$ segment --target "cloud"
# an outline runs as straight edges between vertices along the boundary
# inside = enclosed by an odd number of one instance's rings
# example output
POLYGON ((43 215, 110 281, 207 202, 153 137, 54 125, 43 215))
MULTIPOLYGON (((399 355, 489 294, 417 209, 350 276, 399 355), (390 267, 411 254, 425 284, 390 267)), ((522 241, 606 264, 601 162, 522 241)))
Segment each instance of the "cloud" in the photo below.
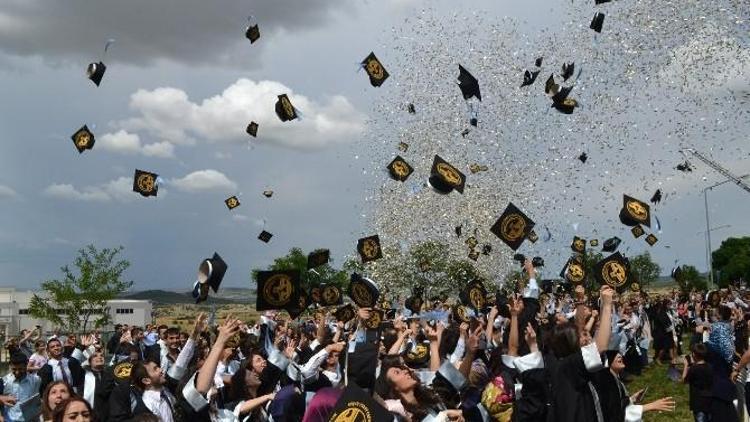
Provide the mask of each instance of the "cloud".
POLYGON ((135 199, 135 194, 132 190, 132 178, 121 177, 103 184, 95 186, 89 186, 79 189, 70 184, 53 184, 49 186, 43 191, 43 195, 55 199, 91 202, 110 202, 114 200, 121 202, 127 202, 135 199))
POLYGON ((101 136, 97 141, 96 146, 100 149, 107 151, 123 154, 140 154, 151 157, 174 158, 174 145, 168 142, 161 142, 144 145, 142 145, 138 134, 130 133, 124 130, 120 130, 115 133, 108 133, 101 136))
POLYGON ((353 9, 353 3, 334 0, 278 0, 247 3, 234 0, 128 0, 66 0, 60 1, 32 0, 6 0, 0 12, 0 50, 19 56, 39 56, 49 59, 93 60, 101 54, 106 40, 111 37, 117 42, 109 48, 107 62, 118 61, 141 65, 164 59, 185 63, 214 64, 227 64, 252 63, 248 57, 249 50, 263 48, 273 34, 310 28, 325 24, 334 12, 346 12, 353 9), (258 21, 262 36, 261 41, 251 46, 244 34, 248 15, 254 15, 258 21))
MULTIPOLYGON (((259 123, 257 142, 303 150, 322 149, 330 144, 352 141, 363 131, 365 116, 360 112, 343 96, 333 96, 321 104, 305 96, 296 94, 288 87, 278 82, 270 81, 254 81, 242 78, 238 80, 219 94, 197 103, 192 102, 185 91, 170 87, 158 88, 150 91, 140 90, 131 95, 130 108, 138 115, 118 123, 122 133, 143 132, 163 143, 178 145, 194 145, 201 139, 214 143, 247 143, 250 137, 244 131, 251 120, 259 123), (301 111, 302 119, 282 123, 275 114, 275 105, 278 95, 288 93, 295 108, 301 111)), ((121 141, 131 149, 138 147, 132 139, 121 141)))
POLYGON ((12 198, 16 196, 17 194, 14 190, 9 187, 4 185, 0 185, 0 199, 7 198, 12 198))
POLYGON ((212 191, 216 190, 230 192, 237 189, 236 183, 227 178, 222 172, 210 169, 193 172, 180 179, 175 179, 171 181, 171 185, 175 186, 179 190, 186 192, 191 192, 212 191))

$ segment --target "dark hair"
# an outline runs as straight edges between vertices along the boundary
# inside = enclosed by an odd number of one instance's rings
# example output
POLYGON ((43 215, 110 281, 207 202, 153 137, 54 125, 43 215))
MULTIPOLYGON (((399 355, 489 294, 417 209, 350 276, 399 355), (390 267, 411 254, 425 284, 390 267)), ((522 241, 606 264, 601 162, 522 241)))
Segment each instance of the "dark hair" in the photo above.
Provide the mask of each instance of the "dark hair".
POLYGON ((692 353, 694 354, 696 358, 700 360, 704 360, 706 358, 708 351, 706 346, 702 343, 695 343, 691 348, 692 353))
POLYGON ((152 413, 148 412, 149 413, 142 413, 134 416, 131 420, 134 422, 160 422, 161 420, 160 418, 152 413))
MULTIPOLYGON (((422 420, 429 414, 431 410, 438 410, 444 406, 441 399, 431 388, 423 386, 418 380, 414 390, 414 394, 417 400, 417 404, 415 405, 401 401, 406 411, 413 415, 412 420, 422 420)), ((395 367, 405 369, 409 369, 401 361, 400 357, 391 355, 384 357, 381 366, 381 371, 375 383, 374 390, 382 399, 387 400, 392 399, 401 400, 401 397, 394 391, 393 386, 387 375, 388 370, 395 367)))
POLYGON ((52 389, 53 388, 58 385, 64 385, 67 389, 70 396, 75 395, 72 389, 65 381, 54 381, 46 386, 42 395, 42 415, 44 420, 48 420, 52 419, 52 414, 54 409, 51 409, 48 404, 49 395, 52 389))
POLYGON ((91 421, 96 421, 96 417, 90 405, 87 401, 80 397, 70 395, 71 397, 65 400, 58 405, 54 410, 52 414, 52 422, 63 422, 65 413, 67 409, 72 403, 77 402, 82 402, 85 406, 90 414, 91 421))
POLYGON ((166 336, 175 336, 175 335, 179 336, 180 332, 179 328, 173 327, 169 327, 171 328, 167 328, 166 332, 166 336))
POLYGON ((62 342, 59 338, 55 337, 53 337, 47 341, 47 348, 53 342, 58 342, 62 347, 62 342))
POLYGON ((578 332, 575 324, 568 322, 553 327, 550 338, 549 343, 548 343, 551 350, 558 359, 566 357, 574 353, 578 350, 578 332))
POLYGON ((731 317, 731 310, 729 307, 722 305, 723 306, 719 306, 718 311, 719 316, 722 321, 729 321, 731 317))
POLYGON ((143 378, 149 378, 148 370, 143 362, 139 362, 134 364, 131 370, 131 383, 142 391, 145 390, 146 385, 142 383, 143 378))
POLYGON ((21 365, 26 366, 28 363, 28 358, 25 354, 20 352, 16 352, 11 355, 10 360, 10 365, 21 365))
POLYGON ((443 332, 439 346, 439 354, 441 359, 450 354, 454 351, 459 340, 460 334, 458 327, 454 324, 450 324, 443 332))

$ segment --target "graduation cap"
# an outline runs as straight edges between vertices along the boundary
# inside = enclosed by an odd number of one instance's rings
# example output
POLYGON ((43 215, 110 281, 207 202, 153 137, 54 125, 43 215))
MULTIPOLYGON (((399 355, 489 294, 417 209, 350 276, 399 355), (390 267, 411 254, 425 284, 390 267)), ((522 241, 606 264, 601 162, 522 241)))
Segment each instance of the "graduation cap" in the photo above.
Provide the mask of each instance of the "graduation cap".
POLYGON ((275 111, 280 120, 283 122, 289 121, 297 118, 298 116, 296 110, 291 103, 286 93, 278 96, 278 99, 275 105, 275 111))
POLYGON ((256 122, 252 121, 253 122, 249 123, 246 129, 246 132, 250 135, 254 137, 257 137, 257 133, 259 125, 256 122))
POLYGON ((379 87, 389 76, 389 74, 384 68, 373 52, 371 52, 361 63, 365 69, 370 79, 370 82, 373 87, 379 87))
POLYGON ((97 63, 95 62, 90 63, 87 67, 87 71, 86 71, 88 79, 95 83, 98 88, 106 70, 106 66, 101 61, 97 63))
POLYGON ((363 238, 358 239, 357 250, 363 262, 364 263, 376 260, 382 257, 382 252, 378 235, 375 235, 363 238))
POLYGON ((256 276, 257 284, 257 295, 256 310, 260 311, 265 310, 272 310, 285 309, 299 304, 299 297, 301 293, 300 282, 300 274, 298 270, 283 270, 279 271, 259 271, 256 276))
POLYGON ((578 105, 577 100, 568 97, 571 90, 572 92, 572 87, 562 87, 559 92, 552 97, 553 102, 551 106, 558 111, 564 114, 572 114, 574 110, 578 105))
POLYGON ((449 359, 445 359, 436 373, 432 383, 434 389, 436 387, 446 392, 450 396, 458 397, 468 385, 467 379, 457 369, 449 359))
POLYGON ((477 163, 472 163, 469 167, 471 174, 475 174, 481 171, 487 171, 489 167, 485 165, 481 165, 477 163))
POLYGON ((655 204, 660 202, 662 198, 662 194, 660 189, 657 189, 653 195, 650 200, 651 203, 655 204))
POLYGON ((634 292, 639 292, 641 291, 641 287, 639 283, 637 282, 632 282, 630 286, 630 290, 634 292))
POLYGON ((79 153, 81 153, 85 150, 90 150, 93 148, 95 141, 95 137, 93 133, 88 129, 87 125, 84 125, 73 134, 71 138, 75 146, 79 153))
POLYGON ((616 252, 598 262, 594 268, 594 276, 600 285, 608 285, 620 293, 626 289, 631 281, 631 278, 628 263, 620 253, 616 252))
POLYGON ((649 234, 645 239, 645 240, 650 246, 654 246, 658 241, 658 238, 653 234, 649 234))
POLYGON ((274 192, 271 190, 265 190, 264 192, 263 190, 263 194, 266 198, 270 198, 272 197, 274 192))
POLYGON ((604 20, 605 16, 603 13, 597 12, 594 16, 589 27, 598 33, 601 33, 602 27, 604 20))
POLYGON ((524 78, 522 83, 520 87, 528 86, 533 84, 537 78, 540 72, 541 71, 534 71, 532 72, 528 70, 527 69, 524 73, 524 78))
POLYGON ((598 5, 611 2, 613 0, 595 0, 595 5, 598 5))
POLYGON ((157 174, 144 171, 137 169, 135 171, 134 178, 133 191, 140 193, 143 197, 153 196, 157 196, 158 191, 158 187, 157 180, 158 176, 157 174))
POLYGON ((338 286, 330 284, 325 284, 320 286, 320 298, 318 302, 323 306, 332 306, 339 305, 343 303, 343 295, 340 288, 338 286))
POLYGON ((597 247, 599 243, 598 239, 592 239, 589 241, 589 245, 592 247, 597 247))
POLYGON ((459 69, 458 84, 461 91, 464 99, 467 100, 474 97, 481 101, 481 95, 478 80, 462 66, 459 63, 459 69))
POLYGON ((585 253, 586 245, 586 239, 581 238, 577 236, 574 236, 574 239, 571 245, 571 249, 575 252, 583 254, 585 253))
POLYGON ((320 266, 328 263, 330 259, 330 251, 327 249, 322 249, 309 253, 307 259, 307 269, 309 270, 320 266))
POLYGON ((560 276, 572 284, 577 285, 581 284, 585 281, 586 277, 586 271, 585 267, 582 262, 574 257, 571 257, 566 263, 561 272, 560 276))
POLYGON ((430 360, 430 356, 429 343, 422 342, 418 342, 403 358, 404 362, 409 366, 413 368, 416 368, 426 364, 430 360))
POLYGON ((457 237, 460 237, 462 234, 462 225, 459 225, 454 227, 454 232, 455 232, 457 237))
POLYGON ((563 63, 561 76, 562 76, 564 81, 567 81, 574 73, 575 66, 574 62, 569 62, 571 63, 563 63))
POLYGON ((587 154, 584 151, 578 158, 582 163, 586 163, 586 162, 588 158, 587 154))
POLYGON ((424 273, 425 272, 430 271, 431 267, 430 263, 427 261, 422 261, 424 262, 420 262, 419 265, 420 271, 424 273))
POLYGON ((348 289, 348 295, 358 307, 371 308, 376 306, 379 295, 379 291, 377 286, 373 280, 363 277, 356 273, 352 273, 348 289))
POLYGON ((444 194, 448 194, 454 189, 460 193, 464 193, 465 181, 465 175, 456 168, 444 160, 440 156, 435 155, 431 171, 431 175, 428 181, 431 187, 438 192, 444 194))
POLYGON ((692 168, 690 163, 687 160, 683 163, 678 164, 675 168, 680 171, 687 172, 692 172, 692 168))
POLYGON ((341 322, 346 323, 355 318, 356 314, 354 307, 350 303, 337 309, 334 313, 336 320, 341 322))
POLYGON ((482 283, 478 280, 472 281, 460 292, 459 297, 462 303, 473 308, 473 309, 477 311, 485 309, 487 293, 482 283))
POLYGON ((415 107, 413 103, 409 103, 407 106, 407 111, 411 114, 415 114, 416 112, 415 107))
POLYGON ((253 25, 246 28, 245 34, 246 38, 248 38, 252 44, 260 38, 260 35, 259 28, 257 24, 253 25))
POLYGON ((621 242, 620 238, 615 236, 615 237, 610 238, 608 239, 604 242, 602 250, 605 252, 609 252, 611 253, 616 251, 619 246, 621 242))
POLYGON ((370 314, 370 318, 365 321, 364 325, 369 329, 379 329, 382 323, 385 319, 385 311, 378 309, 373 309, 370 314))
POLYGON ((482 248, 482 254, 484 255, 488 255, 490 254, 492 250, 492 246, 489 244, 485 244, 482 248))
POLYGON ((516 207, 513 203, 509 203, 505 210, 501 216, 489 230, 497 236, 510 247, 515 251, 520 247, 526 237, 533 228, 535 223, 516 207))
POLYGON ((404 142, 399 142, 398 149, 402 152, 407 152, 410 145, 404 142))
POLYGON ((623 207, 620 212, 619 216, 622 223, 628 226, 634 226, 640 224, 650 227, 651 217, 649 204, 624 194, 623 199, 623 207))
POLYGON ((391 178, 395 180, 403 182, 412 174, 413 168, 400 156, 396 156, 390 163, 388 166, 389 173, 391 178))
POLYGON ((527 238, 531 243, 535 243, 539 240, 538 236, 534 230, 532 230, 528 233, 527 238))
POLYGON ((671 277, 676 280, 679 278, 681 278, 682 271, 681 267, 677 266, 678 267, 673 268, 671 272, 671 277))
POLYGON ((239 206, 240 206, 240 202, 237 196, 231 196, 224 201, 229 210, 231 210, 239 206))
POLYGON ((273 236, 273 234, 267 231, 264 230, 259 234, 258 239, 265 243, 268 243, 271 239, 273 236))
POLYGON ((194 285, 192 294, 197 303, 205 301, 208 296, 209 286, 216 293, 222 281, 227 269, 227 265, 216 252, 212 258, 204 259, 199 266, 197 279, 194 285))
POLYGON ((473 250, 470 250, 467 256, 474 261, 478 261, 480 254, 478 251, 471 249, 473 250))
POLYGON ((640 225, 635 225, 631 230, 631 232, 635 238, 638 238, 644 235, 645 233, 643 227, 640 225))
POLYGON ((554 77, 553 73, 552 75, 551 73, 549 77, 545 83, 545 94, 549 95, 550 96, 557 94, 557 92, 561 89, 559 85, 555 83, 554 77))
POLYGON ((543 57, 538 57, 537 59, 536 57, 535 63, 536 67, 542 67, 543 57))
POLYGON ((286 309, 290 316, 291 320, 297 319, 309 306, 311 302, 311 299, 304 290, 300 290, 300 294, 298 300, 296 304, 290 304, 286 309))

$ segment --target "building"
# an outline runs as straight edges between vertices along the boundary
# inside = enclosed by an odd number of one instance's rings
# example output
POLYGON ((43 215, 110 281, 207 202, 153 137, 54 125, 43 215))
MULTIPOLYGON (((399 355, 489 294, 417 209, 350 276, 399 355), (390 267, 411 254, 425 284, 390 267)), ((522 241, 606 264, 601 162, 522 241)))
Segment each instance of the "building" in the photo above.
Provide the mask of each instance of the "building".
MULTIPOLYGON (((37 292, 12 288, 0 288, 0 334, 6 337, 17 335, 22 329, 32 329, 39 324, 43 332, 51 332, 56 328, 49 321, 33 319, 27 311, 33 294, 37 292)), ((114 324, 123 324, 134 325, 142 327, 152 322, 152 301, 144 300, 116 299, 107 302, 107 306, 113 325, 102 327, 103 331, 112 330, 114 324)))

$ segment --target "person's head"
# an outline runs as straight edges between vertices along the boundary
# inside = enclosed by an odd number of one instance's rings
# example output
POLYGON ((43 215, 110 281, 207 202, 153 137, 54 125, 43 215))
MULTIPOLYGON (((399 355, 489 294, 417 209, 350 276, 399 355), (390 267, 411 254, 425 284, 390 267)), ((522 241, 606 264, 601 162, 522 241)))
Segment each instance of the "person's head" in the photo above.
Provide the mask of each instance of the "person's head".
POLYGON ((704 361, 708 353, 707 348, 704 343, 695 343, 691 348, 692 356, 694 361, 704 361))
POLYGON ((119 334, 122 333, 122 328, 123 328, 122 324, 116 324, 114 327, 115 332, 119 334))
POLYGON ((15 379, 20 380, 26 376, 27 372, 28 358, 24 353, 17 352, 12 354, 10 360, 10 372, 14 375, 15 379))
POLYGON ((170 351, 176 351, 180 348, 181 344, 180 339, 180 332, 178 328, 172 327, 165 330, 166 343, 170 351))
POLYGON ((168 326, 162 324, 158 326, 158 330, 159 338, 166 341, 167 335, 168 326))
POLYGON ((255 398, 257 394, 257 391, 261 383, 259 373, 256 373, 252 368, 252 360, 245 360, 240 366, 238 370, 232 375, 231 381, 228 392, 228 397, 230 401, 245 400, 255 398))
POLYGON ((615 353, 607 352, 607 359, 609 360, 609 364, 610 370, 614 373, 618 375, 625 369, 625 365, 623 357, 620 353, 615 353))
POLYGON ((34 344, 34 349, 36 353, 41 355, 45 353, 46 351, 46 344, 44 340, 37 340, 34 344))
POLYGON ((267 365, 266 359, 257 351, 253 349, 250 359, 251 365, 250 369, 258 375, 260 375, 263 371, 267 365))
POLYGON ((632 314, 633 309, 631 305, 629 303, 624 305, 622 310, 623 316, 628 317, 632 314))
POLYGON ((53 412, 53 422, 89 422, 94 420, 92 409, 88 402, 82 398, 78 397, 71 397, 59 404, 53 412))
POLYGON ((52 338, 47 343, 47 352, 50 358, 57 359, 59 360, 62 356, 62 350, 63 352, 62 344, 58 338, 52 338))
POLYGON ((718 307, 718 315, 720 320, 723 321, 728 321, 730 320, 732 315, 732 310, 728 307, 723 305, 718 307))
POLYGON ((399 398, 405 394, 413 392, 419 385, 419 380, 411 369, 407 366, 395 360, 391 364, 383 363, 387 365, 385 368, 385 379, 391 391, 391 395, 395 398, 399 398))
POLYGON ((67 335, 65 347, 75 347, 76 345, 77 339, 75 334, 73 333, 71 333, 67 335))
POLYGON ((104 354, 100 351, 95 351, 89 358, 89 364, 92 369, 96 371, 100 371, 104 368, 105 362, 104 354))
POLYGON ((566 323, 557 325, 553 327, 549 343, 548 343, 552 351, 557 358, 564 358, 576 352, 580 347, 580 340, 575 324, 567 321, 566 323))
POLYGON ((189 338, 189 334, 186 332, 180 332, 179 336, 180 340, 180 343, 181 347, 184 347, 187 342, 187 341, 189 338))
POLYGON ((71 396, 71 388, 63 381, 56 381, 47 385, 42 396, 42 407, 44 419, 48 420, 52 418, 52 412, 56 409, 58 405, 71 396))
POLYGON ((332 368, 336 368, 335 367, 339 359, 339 352, 335 351, 331 351, 328 355, 328 356, 325 360, 325 365, 324 365, 326 369, 332 368))
POLYGON ((134 342, 141 342, 145 336, 144 331, 139 327, 132 327, 131 330, 131 337, 134 342))
POLYGON ((131 374, 131 383, 143 391, 153 389, 160 389, 166 382, 165 376, 158 363, 150 361, 136 363, 133 367, 131 374))

